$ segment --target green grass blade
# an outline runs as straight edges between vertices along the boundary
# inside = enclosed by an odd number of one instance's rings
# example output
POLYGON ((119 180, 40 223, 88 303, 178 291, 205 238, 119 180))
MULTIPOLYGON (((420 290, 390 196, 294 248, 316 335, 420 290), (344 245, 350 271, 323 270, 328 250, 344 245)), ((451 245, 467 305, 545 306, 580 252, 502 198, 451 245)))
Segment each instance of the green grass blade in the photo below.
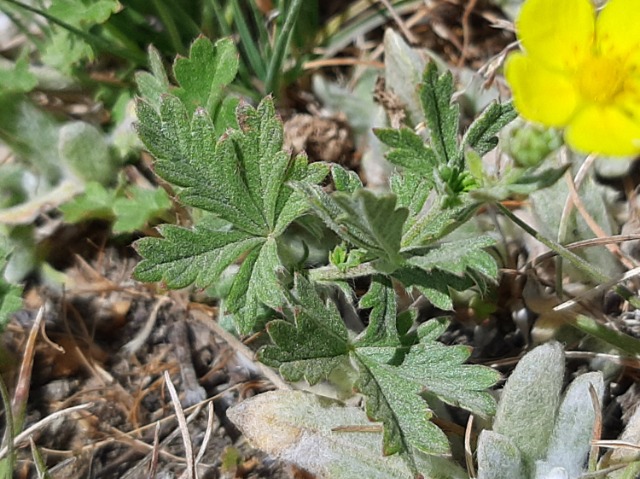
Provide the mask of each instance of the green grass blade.
POLYGON ((277 36, 276 42, 273 53, 271 57, 267 74, 265 81, 265 92, 270 93, 277 93, 278 79, 285 55, 290 42, 293 30, 303 3, 303 0, 293 0, 290 7, 287 11, 285 21, 282 29, 277 36))
POLYGON ((162 0, 153 0, 153 5, 166 29, 172 46, 175 52, 181 54, 185 53, 184 49, 178 28, 174 19, 173 12, 169 10, 162 0))
POLYGON ((233 0, 231 4, 233 9, 233 18, 240 37, 240 43, 241 49, 245 52, 247 60, 256 75, 260 80, 264 80, 266 75, 266 65, 257 45, 252 36, 241 6, 237 0, 233 0))
POLYGON ((13 470, 14 460, 15 460, 13 439, 15 434, 12 408, 8 390, 1 376, 0 377, 0 394, 5 412, 6 427, 2 442, 2 446, 7 448, 7 455, 5 459, 0 461, 0 475, 10 478, 13 470))

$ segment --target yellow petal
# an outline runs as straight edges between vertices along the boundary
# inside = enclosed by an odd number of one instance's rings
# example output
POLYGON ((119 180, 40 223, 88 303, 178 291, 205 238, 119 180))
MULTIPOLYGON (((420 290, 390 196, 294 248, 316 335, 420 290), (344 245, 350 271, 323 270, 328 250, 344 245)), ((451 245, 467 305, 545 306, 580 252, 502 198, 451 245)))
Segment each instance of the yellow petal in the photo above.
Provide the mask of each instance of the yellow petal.
POLYGON ((561 127, 565 126, 574 113, 578 104, 578 94, 570 79, 561 74, 549 70, 535 59, 516 51, 508 57, 505 67, 505 76, 512 90, 515 107, 524 118, 550 127, 561 127))
POLYGON ((575 150, 585 153, 596 153, 608 156, 632 156, 640 153, 640 122, 616 107, 608 106, 589 105, 579 111, 573 119, 565 131, 565 140, 575 150))
POLYGON ((594 39, 595 23, 595 10, 590 0, 526 0, 523 5, 519 17, 516 21, 516 28, 523 47, 527 53, 553 68, 566 71, 575 69, 591 51, 594 39))
POLYGON ((625 61, 631 61, 640 70, 640 0, 610 0, 599 14, 596 24, 596 44, 601 56, 612 56, 625 61))

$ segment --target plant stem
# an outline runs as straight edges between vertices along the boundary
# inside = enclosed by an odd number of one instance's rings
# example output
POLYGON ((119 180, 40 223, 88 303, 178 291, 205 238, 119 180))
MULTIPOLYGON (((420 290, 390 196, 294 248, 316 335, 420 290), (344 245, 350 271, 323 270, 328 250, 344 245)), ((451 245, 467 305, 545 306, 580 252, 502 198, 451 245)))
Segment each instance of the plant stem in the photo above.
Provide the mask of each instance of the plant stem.
MULTIPOLYGON (((600 272, 588 262, 562 245, 555 242, 538 233, 538 232, 523 221, 514 214, 507 208, 500 203, 496 203, 497 208, 504 214, 529 234, 549 248, 554 251, 565 260, 600 284, 612 281, 606 274, 600 272)), ((630 303, 635 308, 640 309, 640 299, 625 287, 618 285, 615 289, 617 293, 630 303)))
POLYGON ((313 281, 335 281, 348 279, 371 275, 378 274, 379 270, 374 267, 372 262, 366 262, 343 271, 339 270, 335 265, 330 265, 310 270, 309 273, 309 278, 313 281))
POLYGON ((622 332, 616 331, 601 324, 592 318, 582 314, 578 314, 574 319, 570 320, 571 324, 578 329, 611 345, 631 355, 636 356, 640 355, 640 341, 633 337, 622 332))
POLYGON ((265 82, 265 93, 275 93, 278 86, 278 78, 285 54, 288 47, 297 18, 303 3, 303 0, 292 0, 291 5, 287 11, 284 24, 277 38, 273 53, 271 57, 265 82))

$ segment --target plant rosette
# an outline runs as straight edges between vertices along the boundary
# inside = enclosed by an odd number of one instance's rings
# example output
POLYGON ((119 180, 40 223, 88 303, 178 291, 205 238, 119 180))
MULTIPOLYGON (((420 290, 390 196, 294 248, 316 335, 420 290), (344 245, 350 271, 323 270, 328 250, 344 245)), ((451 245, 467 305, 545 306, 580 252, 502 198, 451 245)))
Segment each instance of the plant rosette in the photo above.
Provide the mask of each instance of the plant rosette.
POLYGON ((516 21, 516 30, 524 52, 514 52, 508 58, 505 67, 505 76, 512 90, 515 108, 525 119, 551 127, 564 128, 564 137, 567 144, 578 152, 600 154, 610 156, 632 156, 640 153, 640 40, 640 2, 636 0, 610 0, 598 13, 590 0, 526 0, 516 21))

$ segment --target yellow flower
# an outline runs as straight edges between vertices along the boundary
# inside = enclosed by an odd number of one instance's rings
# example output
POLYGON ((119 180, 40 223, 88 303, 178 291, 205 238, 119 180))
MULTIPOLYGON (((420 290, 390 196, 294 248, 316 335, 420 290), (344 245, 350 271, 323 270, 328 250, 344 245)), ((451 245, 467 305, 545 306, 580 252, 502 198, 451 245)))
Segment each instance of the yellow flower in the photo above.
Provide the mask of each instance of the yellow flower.
POLYGON ((505 75, 513 93, 515 107, 525 119, 548 126, 565 128, 565 140, 573 149, 586 153, 598 153, 611 156, 630 156, 640 153, 640 0, 610 0, 598 14, 590 0, 526 0, 515 26, 524 51, 511 54, 505 66, 505 75))

